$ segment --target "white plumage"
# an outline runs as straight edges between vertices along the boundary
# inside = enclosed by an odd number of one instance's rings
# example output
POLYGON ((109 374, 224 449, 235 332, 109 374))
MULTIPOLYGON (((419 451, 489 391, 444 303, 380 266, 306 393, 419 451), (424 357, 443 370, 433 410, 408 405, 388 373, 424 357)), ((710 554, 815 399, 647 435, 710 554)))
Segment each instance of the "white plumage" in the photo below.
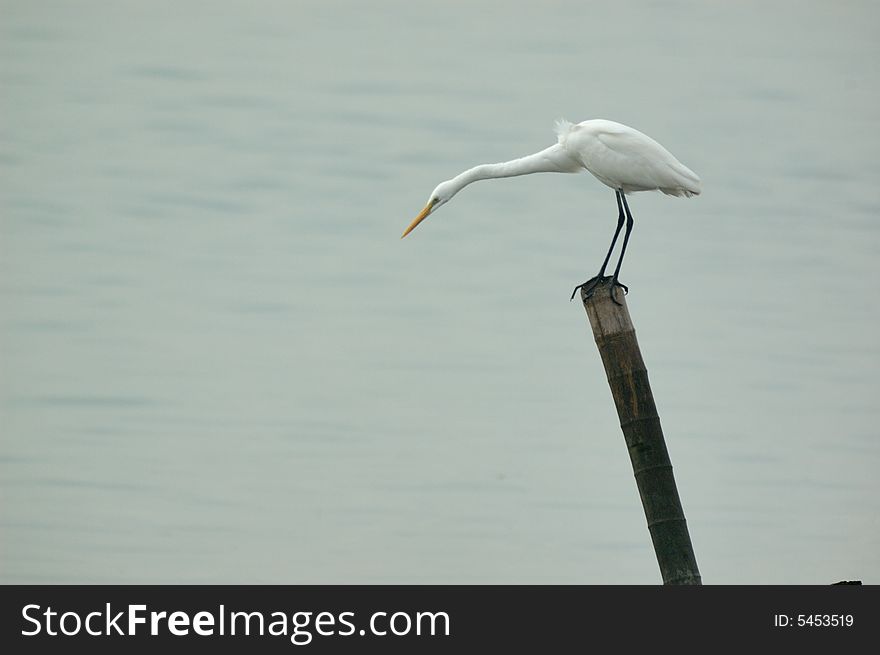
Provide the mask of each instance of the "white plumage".
POLYGON ((658 190, 668 195, 688 197, 700 194, 701 186, 699 177, 679 161, 657 141, 639 131, 616 122, 600 119, 575 124, 562 120, 557 122, 558 144, 588 171, 609 187, 628 193, 639 191, 658 190))
POLYGON ((655 140, 639 131, 625 125, 604 119, 593 119, 576 124, 563 120, 556 122, 557 143, 537 153, 505 162, 479 165, 464 171, 455 177, 439 184, 432 193, 426 206, 405 230, 401 238, 406 237, 417 225, 469 184, 481 180, 524 175, 543 172, 572 173, 588 171, 600 181, 615 190, 619 212, 617 227, 611 245, 598 275, 574 289, 584 288, 586 298, 604 278, 604 272, 625 219, 627 227, 619 259, 611 281, 611 296, 614 300, 614 286, 626 287, 617 280, 633 223, 625 195, 633 192, 657 190, 672 196, 689 197, 700 194, 701 182, 698 176, 655 140))

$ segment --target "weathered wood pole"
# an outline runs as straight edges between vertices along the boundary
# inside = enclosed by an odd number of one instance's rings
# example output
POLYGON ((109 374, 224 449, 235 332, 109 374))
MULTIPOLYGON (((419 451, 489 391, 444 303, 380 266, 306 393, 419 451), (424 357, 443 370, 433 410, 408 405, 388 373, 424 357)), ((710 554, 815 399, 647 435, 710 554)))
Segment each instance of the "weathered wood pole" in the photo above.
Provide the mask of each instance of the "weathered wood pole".
POLYGON ((605 369, 620 421, 664 584, 669 585, 701 585, 701 580, 674 478, 672 467, 648 379, 647 370, 643 361, 622 289, 614 288, 619 305, 611 299, 608 280, 603 280, 589 298, 582 298, 605 369))

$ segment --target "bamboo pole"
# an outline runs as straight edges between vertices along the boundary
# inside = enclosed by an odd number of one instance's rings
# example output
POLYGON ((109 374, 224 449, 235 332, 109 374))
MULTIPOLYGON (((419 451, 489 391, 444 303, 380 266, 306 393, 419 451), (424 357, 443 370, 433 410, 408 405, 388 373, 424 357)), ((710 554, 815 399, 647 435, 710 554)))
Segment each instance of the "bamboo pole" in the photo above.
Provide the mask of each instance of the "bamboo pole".
POLYGON ((642 358, 623 292, 619 287, 614 289, 619 305, 611 299, 607 280, 602 280, 590 298, 582 298, 605 369, 620 421, 664 584, 669 585, 701 585, 701 580, 655 404, 649 384, 647 370, 642 358))

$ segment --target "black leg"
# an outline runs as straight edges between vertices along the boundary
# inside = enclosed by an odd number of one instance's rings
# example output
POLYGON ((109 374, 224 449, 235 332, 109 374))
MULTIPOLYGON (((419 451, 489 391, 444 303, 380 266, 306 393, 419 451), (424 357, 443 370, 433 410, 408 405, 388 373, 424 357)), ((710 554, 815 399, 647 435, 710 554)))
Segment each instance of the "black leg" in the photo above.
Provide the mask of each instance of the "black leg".
POLYGON ((617 226, 609 249, 603 262, 598 276, 599 278, 603 277, 612 252, 624 223, 624 210, 621 201, 621 195, 620 191, 616 191, 616 199, 619 211, 617 226))
POLYGON ((622 192, 616 189, 616 199, 619 211, 618 221, 614 235, 611 244, 597 276, 596 276, 576 287, 572 293, 571 300, 574 298, 578 290, 585 287, 588 297, 596 286, 605 278, 605 271, 619 235, 624 223, 625 218, 624 207, 621 201, 622 197, 622 192))
POLYGON ((634 222, 625 198, 622 193, 618 196, 622 198, 623 204, 626 214, 626 229, 624 237, 620 256, 612 278, 611 287, 611 297, 614 302, 618 304, 614 294, 615 286, 621 286, 627 292, 628 290, 626 286, 619 283, 618 278, 630 235, 634 222))

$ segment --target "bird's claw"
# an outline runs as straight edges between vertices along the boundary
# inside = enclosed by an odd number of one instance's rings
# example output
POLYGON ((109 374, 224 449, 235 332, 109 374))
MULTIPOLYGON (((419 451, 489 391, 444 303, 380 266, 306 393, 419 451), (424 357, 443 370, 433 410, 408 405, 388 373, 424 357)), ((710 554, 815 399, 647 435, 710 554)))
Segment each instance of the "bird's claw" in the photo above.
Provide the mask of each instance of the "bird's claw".
POLYGON ((582 289, 582 298, 588 298, 592 296, 595 289, 601 282, 610 279, 608 276, 598 276, 598 275, 576 286, 573 291, 570 300, 573 300, 579 289, 582 289))
POLYGON ((615 291, 616 287, 620 287, 624 290, 624 294, 627 295, 628 293, 628 287, 625 285, 615 280, 610 287, 610 296, 612 301, 617 305, 622 306, 622 304, 616 299, 615 295, 615 291))

